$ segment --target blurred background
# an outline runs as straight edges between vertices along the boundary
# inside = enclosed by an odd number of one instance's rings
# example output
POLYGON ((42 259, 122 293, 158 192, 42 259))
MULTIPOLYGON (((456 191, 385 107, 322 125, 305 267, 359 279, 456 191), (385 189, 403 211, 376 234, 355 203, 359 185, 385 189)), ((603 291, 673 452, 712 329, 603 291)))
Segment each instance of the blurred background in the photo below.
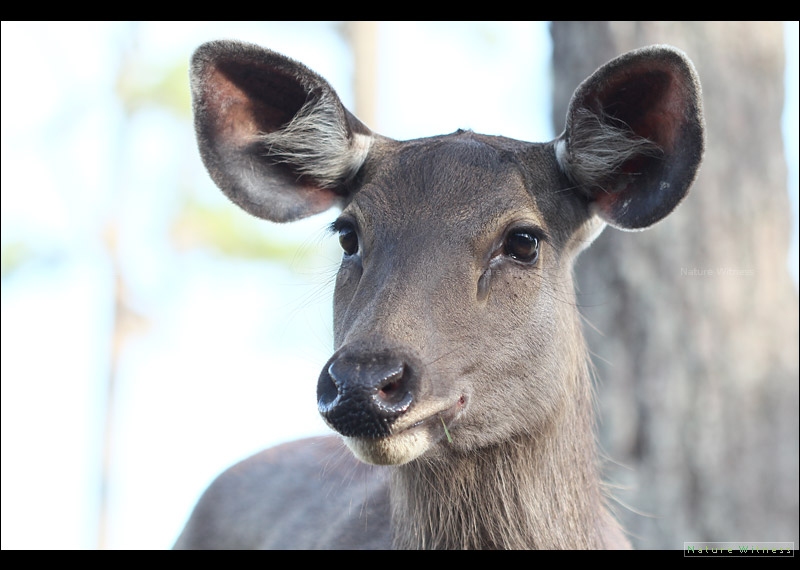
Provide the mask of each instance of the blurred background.
POLYGON ((467 129, 533 141, 551 140, 562 128, 565 102, 577 82, 610 57, 644 43, 672 42, 694 59, 704 85, 709 132, 707 166, 673 224, 669 220, 640 236, 608 231, 587 254, 579 267, 580 302, 590 323, 604 333, 588 339, 598 363, 602 442, 606 451, 622 468, 610 472, 627 507, 620 514, 640 548, 679 548, 688 540, 797 541, 797 296, 798 22, 719 24, 488 22, 2 23, 2 360, 2 549, 111 548, 161 549, 171 547, 199 494, 223 468, 271 444, 328 431, 315 412, 316 376, 332 351, 331 314, 332 282, 341 256, 338 241, 325 231, 335 211, 286 226, 259 221, 233 207, 208 179, 195 147, 188 88, 188 61, 193 49, 206 40, 228 38, 258 43, 298 59, 329 80, 348 108, 379 133, 401 140, 467 129), (620 319, 620 302, 647 316, 646 333, 620 319), (703 280, 681 271, 709 267, 717 274, 703 280), (634 243, 650 233, 662 255, 634 243), (714 145, 738 144, 735 154, 712 154, 714 145), (744 97, 753 96, 722 112, 724 97, 744 97), (625 345, 625 333, 654 349, 625 345), (724 47, 726 41, 740 44, 745 54, 724 47), (621 253, 627 268, 607 262, 621 253), (726 133, 715 134, 717 116, 726 133), (733 437, 730 423, 745 431, 733 437))

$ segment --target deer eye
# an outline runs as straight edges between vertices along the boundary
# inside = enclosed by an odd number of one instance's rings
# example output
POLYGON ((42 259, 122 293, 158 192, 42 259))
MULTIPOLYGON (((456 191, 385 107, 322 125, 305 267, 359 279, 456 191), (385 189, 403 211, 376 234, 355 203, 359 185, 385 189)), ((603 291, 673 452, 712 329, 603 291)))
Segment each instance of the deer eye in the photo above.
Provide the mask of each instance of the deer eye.
POLYGON ((503 253, 507 256, 524 263, 533 263, 538 259, 539 245, 539 238, 530 230, 520 229, 511 231, 506 237, 503 246, 503 253))
POLYGON ((340 244, 346 256, 351 256, 358 253, 359 247, 357 232, 351 227, 345 226, 338 229, 340 244))

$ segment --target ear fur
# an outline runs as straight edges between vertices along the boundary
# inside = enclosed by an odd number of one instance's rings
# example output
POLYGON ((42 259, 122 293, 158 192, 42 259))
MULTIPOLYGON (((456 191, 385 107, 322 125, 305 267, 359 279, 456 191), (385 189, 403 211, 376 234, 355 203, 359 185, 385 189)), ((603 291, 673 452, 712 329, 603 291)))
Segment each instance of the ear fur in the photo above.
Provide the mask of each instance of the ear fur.
POLYGON ((693 66, 683 52, 668 46, 651 46, 624 54, 601 67, 576 89, 569 106, 565 132, 555 141, 558 164, 567 176, 591 202, 594 212, 607 223, 620 229, 633 230, 646 228, 668 215, 685 197, 696 175, 704 149, 704 128, 700 84, 693 66))

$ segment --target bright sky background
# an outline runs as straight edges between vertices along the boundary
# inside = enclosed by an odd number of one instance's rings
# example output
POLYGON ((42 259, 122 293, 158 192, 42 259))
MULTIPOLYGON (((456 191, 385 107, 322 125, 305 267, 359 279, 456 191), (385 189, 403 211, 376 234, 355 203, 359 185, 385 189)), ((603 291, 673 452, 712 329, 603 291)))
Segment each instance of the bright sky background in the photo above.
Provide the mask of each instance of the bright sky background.
MULTIPOLYGON (((38 256, 2 284, 2 548, 96 548, 100 463, 113 305, 112 271, 104 237, 111 220, 119 224, 118 248, 131 302, 139 316, 121 356, 114 412, 108 548, 169 548, 199 495, 220 470, 267 445, 327 431, 314 407, 316 378, 331 349, 331 282, 340 256, 336 240, 324 233, 330 214, 285 227, 263 223, 265 233, 320 255, 288 267, 261 262, 234 260, 201 250, 178 251, 171 237, 171 220, 188 191, 207 203, 225 203, 199 162, 189 118, 151 107, 126 117, 114 92, 118 69, 127 53, 154 69, 184 61, 203 40, 234 37, 268 46, 306 63, 327 78, 352 108, 349 49, 329 23, 2 23, 2 242, 23 238, 38 256)), ((391 23, 381 27, 378 123, 374 129, 394 138, 413 138, 466 128, 533 141, 550 139, 549 31, 542 23, 391 23)), ((787 26, 791 101, 786 119, 792 141, 794 208, 797 214, 797 22, 787 26)))

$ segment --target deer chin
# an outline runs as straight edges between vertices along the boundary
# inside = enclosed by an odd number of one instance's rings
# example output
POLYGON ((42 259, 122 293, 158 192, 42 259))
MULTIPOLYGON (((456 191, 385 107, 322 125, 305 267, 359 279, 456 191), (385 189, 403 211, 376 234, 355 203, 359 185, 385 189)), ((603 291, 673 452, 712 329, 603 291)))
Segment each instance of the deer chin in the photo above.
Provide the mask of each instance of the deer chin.
POLYGON ((443 441, 447 442, 451 440, 450 433, 451 426, 460 415, 464 408, 466 398, 462 396, 456 404, 445 410, 435 413, 415 422, 407 427, 400 426, 389 436, 378 438, 344 437, 345 443, 357 458, 366 463, 377 465, 402 465, 420 457, 438 443, 443 441))
POLYGON ((415 428, 398 434, 380 438, 368 438, 348 437, 344 438, 345 443, 357 458, 366 463, 376 465, 401 465, 416 459, 428 450, 432 444, 432 439, 426 430, 420 430, 415 428))

